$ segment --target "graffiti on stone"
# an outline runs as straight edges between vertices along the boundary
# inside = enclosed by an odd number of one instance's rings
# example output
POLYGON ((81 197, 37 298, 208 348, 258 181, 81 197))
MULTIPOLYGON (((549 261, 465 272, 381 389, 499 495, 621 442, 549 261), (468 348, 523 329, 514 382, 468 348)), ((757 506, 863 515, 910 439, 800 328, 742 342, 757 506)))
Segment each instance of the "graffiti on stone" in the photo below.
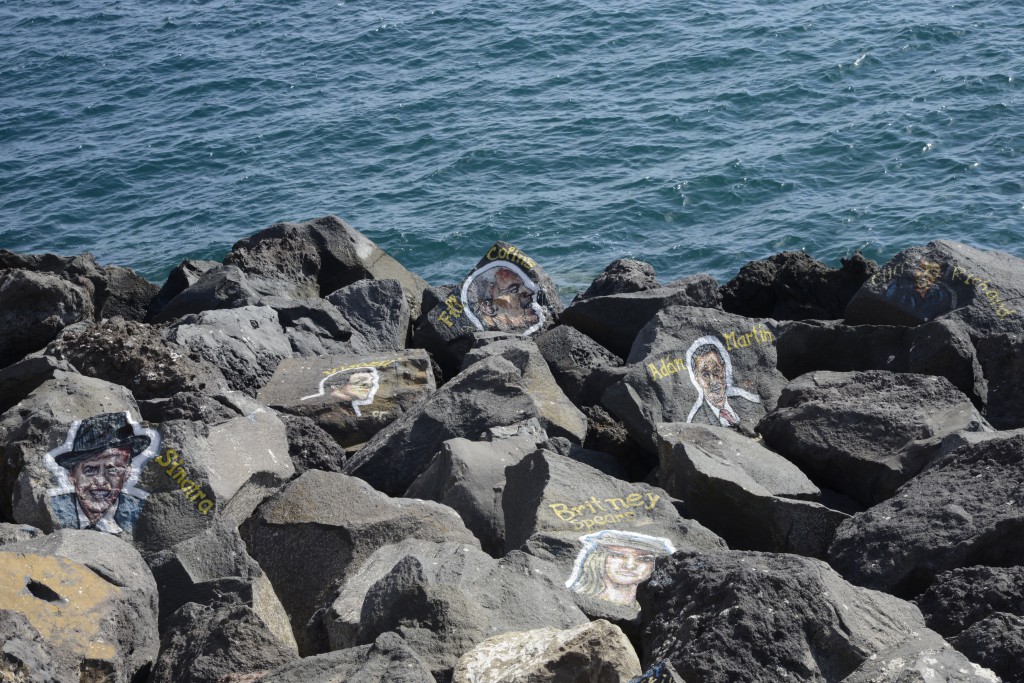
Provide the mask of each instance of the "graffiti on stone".
POLYGON ((342 411, 350 415, 362 416, 361 407, 371 405, 380 387, 380 377, 377 367, 369 365, 343 369, 332 372, 323 377, 319 383, 317 393, 302 397, 303 401, 326 396, 338 400, 341 405, 342 411))
POLYGON ((544 311, 538 300, 539 286, 517 265, 509 261, 492 261, 475 270, 464 282, 461 289, 461 302, 466 316, 478 330, 518 332, 525 336, 538 330, 544 325, 544 311))
POLYGON ((675 683, 681 680, 669 662, 662 660, 652 666, 640 676, 630 679, 629 683, 675 683))
POLYGON ((686 352, 686 366, 689 370, 689 379, 697 391, 698 397, 687 417, 687 422, 691 424, 698 413, 702 413, 709 424, 733 427, 739 423, 740 419, 729 399, 739 399, 760 404, 760 397, 753 393, 734 386, 732 362, 728 351, 717 337, 709 335, 696 339, 686 352))
POLYGON ((917 260, 909 274, 905 266, 899 271, 894 269, 890 271, 892 280, 886 287, 883 296, 893 304, 923 320, 931 320, 957 307, 957 294, 942 279, 942 266, 938 263, 922 258, 917 260))
POLYGON ((54 477, 55 486, 48 490, 50 507, 57 526, 61 528, 90 529, 115 534, 132 532, 149 493, 137 486, 143 468, 159 451, 161 439, 159 432, 133 422, 128 412, 99 414, 73 423, 69 429, 65 442, 45 455, 44 462, 54 477))
POLYGON ((607 529, 579 537, 582 547, 575 561, 572 572, 565 585, 572 591, 591 598, 640 609, 636 599, 637 586, 648 579, 653 572, 656 558, 676 551, 669 539, 626 531, 607 529))

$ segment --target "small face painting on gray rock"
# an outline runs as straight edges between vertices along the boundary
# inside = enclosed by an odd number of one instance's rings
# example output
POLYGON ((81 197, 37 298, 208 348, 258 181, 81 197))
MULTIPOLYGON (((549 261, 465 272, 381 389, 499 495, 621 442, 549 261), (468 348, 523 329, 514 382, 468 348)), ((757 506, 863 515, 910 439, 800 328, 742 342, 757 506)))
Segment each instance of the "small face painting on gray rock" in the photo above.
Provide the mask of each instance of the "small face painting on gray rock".
POLYGON ((904 272, 890 274, 895 277, 886 288, 883 296, 895 305, 918 316, 924 320, 931 320, 956 308, 957 300, 955 292, 941 280, 943 274, 941 264, 921 258, 917 262, 908 278, 904 272))
POLYGON ((493 261, 475 270, 464 282, 461 289, 461 301, 467 316, 478 330, 489 331, 520 332, 524 337, 540 329, 544 322, 543 310, 537 298, 539 287, 516 265, 507 261, 493 261))
POLYGON ((44 460, 57 485, 48 490, 49 502, 56 525, 62 528, 97 530, 113 534, 132 532, 149 493, 137 487, 142 468, 154 458, 160 447, 161 438, 158 431, 144 428, 133 422, 128 412, 102 414, 72 423, 63 444, 47 453, 44 460))
POLYGON ((637 586, 651 576, 657 557, 675 552, 675 548, 669 539, 644 535, 633 532, 614 530, 604 530, 579 537, 583 546, 576 559, 572 573, 566 583, 566 587, 581 595, 637 609, 636 594, 637 586))
POLYGON ((365 366, 344 369, 327 375, 320 381, 317 393, 301 398, 305 400, 328 396, 339 400, 342 404, 344 412, 357 416, 362 416, 360 407, 372 404, 380 385, 380 376, 377 368, 372 366, 365 366))
POLYGON ((733 374, 731 358, 724 345, 714 335, 697 338, 686 352, 686 365, 689 370, 689 377, 697 391, 698 397, 689 413, 686 421, 691 424, 698 412, 703 413, 709 424, 715 424, 727 427, 735 427, 741 420, 728 399, 739 398, 755 403, 760 403, 760 398, 755 394, 733 385, 733 374))

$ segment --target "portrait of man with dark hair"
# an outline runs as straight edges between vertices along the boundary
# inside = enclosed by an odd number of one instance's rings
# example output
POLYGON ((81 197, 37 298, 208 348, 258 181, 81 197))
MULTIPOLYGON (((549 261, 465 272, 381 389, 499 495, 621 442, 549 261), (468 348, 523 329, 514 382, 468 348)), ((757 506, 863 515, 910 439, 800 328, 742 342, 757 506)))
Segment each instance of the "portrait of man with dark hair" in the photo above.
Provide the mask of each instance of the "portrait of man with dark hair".
POLYGON ((941 264, 921 258, 915 265, 910 277, 900 276, 893 280, 886 289, 884 295, 891 303, 925 321, 929 321, 954 309, 957 303, 955 292, 941 281, 941 264))
POLYGON ((531 334, 542 326, 544 318, 543 310, 537 299, 539 288, 519 267, 509 262, 497 261, 488 264, 474 271, 463 284, 461 300, 471 322, 480 330, 518 332, 524 335, 531 334))
POLYGON ((153 430, 142 429, 130 421, 129 413, 109 413, 94 416, 73 424, 65 444, 47 454, 46 464, 56 476, 60 486, 51 490, 50 507, 60 528, 91 529, 113 534, 133 531, 148 493, 134 487, 142 462, 152 458, 159 447, 159 434, 153 430))
POLYGON ((686 362, 691 382, 697 390, 698 397, 687 417, 687 422, 691 423, 699 411, 704 415, 708 423, 728 427, 735 427, 740 421, 740 417, 730 402, 730 398, 738 398, 755 403, 760 403, 760 399, 757 395, 733 385, 733 374, 731 358, 725 347, 717 337, 711 335, 699 338, 692 343, 686 354, 686 362))
POLYGON ((636 599, 637 586, 651 576, 657 557, 675 552, 675 548, 668 539, 643 535, 634 532, 615 530, 604 530, 579 537, 583 547, 576 559, 573 571, 565 585, 573 591, 589 597, 639 609, 636 599))
POLYGON ((318 393, 304 397, 300 400, 306 400, 326 396, 340 401, 343 411, 349 415, 362 416, 361 407, 372 404, 379 389, 380 383, 379 370, 375 367, 368 366, 351 368, 332 373, 321 380, 318 393))

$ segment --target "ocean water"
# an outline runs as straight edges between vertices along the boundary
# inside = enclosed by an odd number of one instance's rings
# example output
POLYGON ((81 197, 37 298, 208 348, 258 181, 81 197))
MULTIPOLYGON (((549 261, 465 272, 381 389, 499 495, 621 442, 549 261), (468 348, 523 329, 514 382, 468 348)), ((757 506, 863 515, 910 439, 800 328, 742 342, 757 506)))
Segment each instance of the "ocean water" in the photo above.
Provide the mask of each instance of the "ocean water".
POLYGON ((329 0, 0 0, 0 247, 20 251, 93 252, 102 263, 129 265, 156 282, 184 257, 221 259, 235 241, 281 220, 300 220, 330 213, 343 217, 433 284, 458 281, 497 238, 513 242, 544 266, 567 295, 585 286, 610 260, 627 255, 652 262, 662 281, 704 271, 724 281, 748 260, 800 248, 832 265, 857 250, 882 261, 906 246, 944 237, 1024 256, 1024 10, 1019 0, 828 2, 809 0, 536 0, 532 2, 329 0))

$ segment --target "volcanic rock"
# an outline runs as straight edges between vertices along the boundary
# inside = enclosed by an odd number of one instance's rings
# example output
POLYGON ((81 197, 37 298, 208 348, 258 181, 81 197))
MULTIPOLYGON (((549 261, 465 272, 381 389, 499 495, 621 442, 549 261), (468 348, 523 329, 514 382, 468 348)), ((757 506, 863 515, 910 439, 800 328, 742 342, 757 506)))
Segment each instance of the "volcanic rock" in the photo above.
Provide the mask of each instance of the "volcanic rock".
POLYGON ((0 546, 29 540, 37 537, 43 535, 41 530, 30 525, 24 524, 20 524, 0 523, 0 546))
POLYGON ((560 630, 549 628, 503 634, 487 639, 461 657, 453 672, 453 683, 476 683, 483 680, 492 683, 619 683, 641 673, 640 663, 632 646, 621 629, 605 620, 598 620, 572 629, 560 630))
POLYGON ((37 683, 60 683, 56 677, 58 666, 55 662, 54 648, 42 638, 29 620, 21 613, 9 610, 0 610, 0 680, 37 683))
POLYGON ((930 588, 917 598, 916 602, 924 614, 928 626, 947 638, 954 637, 972 625, 998 612, 1008 613, 1024 617, 1024 567, 997 567, 975 566, 951 570, 938 574, 930 588))
POLYGON ((341 681, 357 681, 361 683, 437 683, 423 660, 398 634, 388 632, 380 635, 372 644, 345 649, 305 658, 279 667, 252 681, 251 683, 337 683, 341 681))
POLYGON ((579 300, 589 299, 595 297, 649 290, 659 287, 653 266, 645 262, 627 258, 614 260, 604 270, 591 284, 586 291, 579 295, 579 300))
POLYGON ((630 618, 636 615, 635 588, 653 571, 655 558, 683 549, 722 550, 727 547, 721 539, 697 522, 681 518, 666 491, 641 483, 630 483, 610 477, 592 468, 552 452, 537 451, 506 469, 506 483, 502 501, 505 518, 506 550, 520 549, 552 564, 553 568, 588 616, 630 618), (608 577, 605 562, 616 562, 616 576, 608 577))
POLYGON ((355 331, 336 306, 324 299, 296 299, 269 296, 259 299, 259 305, 272 307, 277 313, 278 320, 295 354, 299 356, 310 356, 334 354, 361 353, 370 352, 370 345, 355 331))
POLYGON ((310 469, 315 469, 340 473, 348 456, 345 451, 327 432, 322 429, 310 418, 281 413, 280 418, 286 427, 289 451, 297 476, 310 469))
POLYGON ((862 285, 877 269, 876 264, 857 253, 850 259, 841 259, 841 269, 832 269, 803 252, 783 252, 762 260, 750 262, 741 269, 735 278, 722 287, 723 307, 728 312, 754 318, 771 318, 779 320, 833 319, 842 317, 848 303, 862 285))
POLYGON ((461 438, 446 441, 425 472, 417 478, 405 493, 405 497, 431 500, 442 503, 455 510, 478 539, 484 551, 498 558, 504 553, 504 518, 501 501, 505 483, 505 468, 518 462, 548 437, 535 418, 522 424, 513 434, 487 441, 472 441, 461 438))
MULTIPOLYGON (((689 681, 732 682, 776 680, 832 682, 855 680, 897 681, 896 677, 847 679, 863 665, 873 666, 876 659, 899 647, 905 662, 942 647, 941 663, 968 669, 971 664, 925 627, 919 610, 912 604, 886 594, 851 586, 821 561, 792 555, 734 551, 723 553, 680 552, 661 563, 649 582, 638 591, 643 625, 643 650, 647 661, 666 659, 689 681)), ((966 680, 994 680, 980 676, 966 680)))
POLYGON ((77 372, 70 364, 40 353, 35 353, 0 370, 0 413, 5 412, 17 404, 43 383, 48 380, 53 379, 56 371, 69 372, 73 373, 77 372))
POLYGON ((410 328, 410 305, 399 280, 387 279, 383 280, 361 280, 337 290, 326 297, 328 301, 336 306, 347 321, 364 341, 367 350, 380 352, 401 350, 405 348, 410 328))
POLYGON ((371 642, 383 632, 395 631, 421 656, 439 681, 451 681, 451 671, 461 655, 489 637, 500 633, 546 627, 563 629, 588 622, 559 582, 534 570, 527 556, 517 552, 497 561, 476 548, 454 542, 436 543, 419 540, 410 540, 378 549, 365 563, 358 574, 345 583, 324 619, 332 650, 371 642))
POLYGON ((418 317, 422 292, 427 286, 424 280, 407 270, 398 262, 352 226, 335 216, 326 216, 300 223, 279 223, 235 243, 224 260, 224 264, 237 266, 248 274, 254 288, 263 294, 301 299, 323 297, 359 280, 397 280, 402 286, 413 317, 418 317))
POLYGON ((599 402, 601 396, 608 386, 621 378, 622 373, 614 371, 622 366, 622 359, 574 328, 562 324, 540 335, 537 340, 537 345, 559 386, 569 399, 576 405, 592 405, 599 402))
MULTIPOLYGON (((22 615, 38 635, 52 659, 42 662, 58 680, 106 680, 124 683, 143 679, 156 657, 158 649, 156 585, 140 555, 127 544, 111 536, 84 531, 61 530, 54 534, 0 547, 0 614, 12 612, 22 615)), ((31 632, 21 636, 31 638, 31 632)))
POLYGON ((95 312, 91 292, 56 275, 20 270, 0 270, 0 327, 6 331, 0 338, 0 368, 20 360, 24 356, 45 346, 67 325, 84 320, 92 320, 95 312))
POLYGON ((477 547, 478 543, 453 510, 433 502, 390 498, 357 479, 341 474, 309 470, 293 481, 263 505, 240 529, 250 554, 267 574, 288 613, 302 654, 313 654, 321 648, 306 632, 306 624, 317 609, 326 604, 331 591, 359 568, 364 560, 379 547, 408 538, 465 543, 477 547))
POLYGON ((152 299, 148 307, 146 319, 150 320, 160 313, 165 306, 176 296, 193 285, 201 278, 203 274, 212 269, 221 269, 222 265, 213 261, 185 259, 170 272, 166 280, 157 293, 152 299))
POLYGON ((278 321, 278 314, 268 306, 248 306, 239 308, 209 311, 185 316, 176 321, 167 334, 168 340, 190 350, 192 355, 206 361, 221 370, 232 389, 254 396, 268 381, 281 360, 292 355, 292 347, 278 321))
POLYGON ((159 329, 142 323, 120 319, 111 319, 95 325, 80 325, 65 330, 47 348, 46 354, 68 362, 83 374, 127 387, 137 399, 165 398, 181 391, 213 393, 227 389, 227 383, 219 369, 203 360, 192 360, 187 348, 163 339, 159 329))
POLYGON ((849 516, 820 505, 821 492, 796 466, 752 440, 724 427, 681 423, 659 424, 657 431, 660 459, 659 483, 671 495, 684 501, 686 514, 719 535, 734 549, 795 553, 824 559, 838 526, 849 516))
POLYGON ((629 293, 596 297, 575 302, 563 312, 560 319, 561 323, 575 328, 622 358, 627 357, 639 332, 661 311, 671 306, 717 307, 718 300, 709 296, 703 287, 685 287, 665 287, 629 293))
POLYGON ((194 282, 171 298, 164 306, 150 316, 150 321, 156 324, 169 322, 189 314, 195 314, 211 310, 235 308, 256 305, 263 295, 255 289, 246 274, 234 266, 218 266, 205 270, 194 282))
POLYGON ((977 340, 976 345, 980 362, 987 380, 988 389, 986 399, 985 417, 996 429, 1012 429, 1024 427, 1024 383, 1018 379, 1024 375, 1024 338, 1020 332, 1015 334, 992 334, 977 340))
POLYGON ((1024 683, 1024 673, 1020 665, 1024 658, 1024 618, 1015 614, 995 613, 972 625, 950 641, 954 647, 972 660, 990 669, 1003 678, 1004 683, 1024 683))
POLYGON ((990 436, 964 445, 934 462, 923 472, 901 487, 892 498, 852 518, 840 526, 829 554, 829 562, 850 581, 867 587, 880 589, 909 597, 920 593, 928 587, 939 572, 974 565, 1010 566, 1024 564, 1024 436, 1020 431, 990 436))
POLYGON ((170 618, 161 640, 161 651, 149 683, 220 683, 229 675, 261 672, 299 659, 293 643, 291 647, 284 645, 273 633, 269 632, 266 625, 248 606, 225 603, 213 607, 190 602, 178 609, 170 618))
MULTIPOLYGON (((402 495, 418 476, 424 472, 444 441, 459 437, 474 439, 492 427, 514 424, 544 414, 550 418, 552 406, 542 403, 554 393, 546 391, 538 396, 531 394, 527 373, 505 358, 490 356, 469 367, 438 390, 423 403, 406 413, 374 436, 345 466, 346 473, 363 478, 376 488, 390 495, 402 495)), ((568 429, 549 420, 545 427, 548 433, 576 438, 568 429)), ((562 413, 572 417, 571 410, 562 413)), ((551 389, 558 391, 552 380, 551 389)))
POLYGON ((941 377, 880 371, 857 373, 814 372, 796 379, 787 386, 779 399, 778 407, 758 425, 767 445, 798 465, 818 483, 847 495, 867 507, 891 497, 897 488, 921 471, 938 453, 934 450, 911 447, 915 441, 940 438, 958 431, 984 431, 990 429, 967 397, 941 377))
POLYGON ((625 423, 632 436, 652 452, 657 452, 654 437, 655 425, 661 422, 690 422, 730 426, 750 436, 761 418, 773 408, 786 380, 776 368, 774 321, 748 319, 711 309, 681 306, 668 308, 658 314, 638 335, 628 358, 630 368, 623 381, 610 387, 601 403, 625 423))

